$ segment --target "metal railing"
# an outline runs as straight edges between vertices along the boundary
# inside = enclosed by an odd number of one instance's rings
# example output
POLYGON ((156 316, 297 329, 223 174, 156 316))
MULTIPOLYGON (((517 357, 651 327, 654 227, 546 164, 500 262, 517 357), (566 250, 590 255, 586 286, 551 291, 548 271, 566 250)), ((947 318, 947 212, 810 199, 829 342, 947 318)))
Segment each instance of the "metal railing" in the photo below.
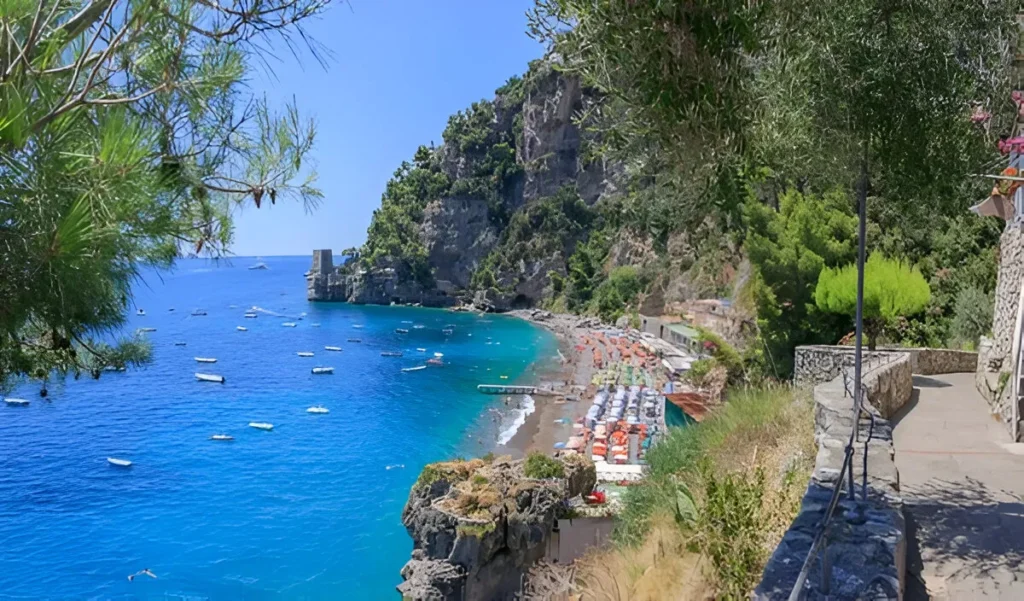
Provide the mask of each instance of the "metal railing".
MULTIPOLYGON (((874 435, 877 419, 871 410, 865 408, 867 392, 862 380, 860 387, 853 386, 855 379, 850 372, 851 364, 842 369, 844 388, 844 398, 848 397, 853 398, 856 390, 860 392, 860 402, 854 402, 854 417, 849 438, 844 450, 844 459, 834 486, 830 500, 807 555, 789 596, 789 601, 800 601, 814 561, 820 553, 822 568, 821 572, 820 593, 826 595, 830 594, 831 582, 831 566, 828 559, 828 531, 842 495, 844 478, 848 480, 847 490, 850 502, 856 502, 853 462, 862 417, 868 417, 868 431, 864 441, 862 476, 862 501, 868 501, 868 446, 874 435)), ((869 373, 872 368, 870 359, 865 366, 869 373)))

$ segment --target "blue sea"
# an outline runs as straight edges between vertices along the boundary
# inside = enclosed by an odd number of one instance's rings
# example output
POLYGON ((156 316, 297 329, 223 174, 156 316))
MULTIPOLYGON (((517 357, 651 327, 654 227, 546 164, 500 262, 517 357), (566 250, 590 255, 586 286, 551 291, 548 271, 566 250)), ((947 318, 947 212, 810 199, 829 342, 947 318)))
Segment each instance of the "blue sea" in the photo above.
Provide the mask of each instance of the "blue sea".
POLYGON ((130 318, 125 332, 151 326, 152 362, 141 369, 49 383, 49 397, 40 399, 38 384, 20 384, 10 395, 30 399, 29 407, 0 406, 0 599, 248 599, 398 599, 399 571, 411 551, 411 541, 400 522, 400 513, 421 466, 432 461, 487 452, 515 419, 497 398, 476 393, 476 384, 512 382, 551 362, 557 347, 553 336, 519 319, 429 309, 307 303, 303 275, 311 261, 305 257, 264 258, 270 270, 247 270, 256 259, 237 258, 230 261, 183 260, 173 271, 147 272, 135 288, 135 305, 147 314, 130 318), (404 373, 400 369, 421 364, 441 352, 445 366, 404 373), (195 381, 195 371, 225 376, 224 385, 195 381), (107 465, 108 456, 133 461, 129 469, 107 465), (334 366, 334 375, 311 375, 312 366, 334 366), (252 421, 273 423, 270 433, 246 426, 252 421), (252 305, 265 310, 256 320, 242 317, 252 305), (235 436, 233 443, 209 440, 217 432, 235 436), (148 567, 158 578, 126 577, 148 567), (313 405, 327 406, 329 415, 307 414, 313 405), (216 364, 196 364, 195 356, 217 358, 216 364), (404 357, 380 357, 381 351, 403 351, 404 357), (342 353, 324 352, 325 344, 343 347, 342 353), (314 351, 314 358, 299 358, 297 351, 314 351), (449 323, 456 327, 449 337, 441 331, 449 323), (207 316, 190 316, 195 309, 207 310, 207 316))

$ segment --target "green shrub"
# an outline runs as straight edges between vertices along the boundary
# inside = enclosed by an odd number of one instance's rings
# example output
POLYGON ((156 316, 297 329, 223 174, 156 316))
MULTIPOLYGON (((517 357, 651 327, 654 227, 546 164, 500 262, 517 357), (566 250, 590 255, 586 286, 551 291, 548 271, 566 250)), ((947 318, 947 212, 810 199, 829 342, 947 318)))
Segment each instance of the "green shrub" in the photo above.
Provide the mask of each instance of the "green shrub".
MULTIPOLYGON (((899 318, 920 313, 928 306, 931 296, 930 287, 918 268, 900 260, 886 258, 880 253, 873 253, 867 260, 864 273, 864 324, 869 348, 874 349, 877 338, 885 326, 893 323, 899 318)), ((853 316, 856 308, 858 270, 855 263, 841 268, 833 269, 826 268, 820 274, 814 296, 816 305, 823 311, 853 316)))
POLYGON ((496 526, 493 521, 480 524, 459 524, 456 529, 457 537, 469 537, 471 536, 480 539, 494 531, 496 526))
POLYGON ((971 286, 962 289, 957 295, 955 302, 951 328, 951 334, 954 342, 975 345, 981 336, 990 331, 993 322, 994 302, 994 296, 990 293, 986 294, 981 288, 971 286))
POLYGON ((697 547, 709 558, 716 574, 720 589, 717 599, 741 601, 748 599, 748 594, 760 577, 765 553, 762 543, 763 529, 762 513, 766 487, 766 479, 763 469, 755 469, 752 475, 741 472, 716 475, 713 469, 706 466, 700 471, 704 498, 697 508, 694 526, 697 547))
POLYGON ((532 452, 527 457, 524 463, 523 468, 524 475, 530 478, 542 479, 559 478, 564 477, 564 467, 561 462, 540 452, 532 452))

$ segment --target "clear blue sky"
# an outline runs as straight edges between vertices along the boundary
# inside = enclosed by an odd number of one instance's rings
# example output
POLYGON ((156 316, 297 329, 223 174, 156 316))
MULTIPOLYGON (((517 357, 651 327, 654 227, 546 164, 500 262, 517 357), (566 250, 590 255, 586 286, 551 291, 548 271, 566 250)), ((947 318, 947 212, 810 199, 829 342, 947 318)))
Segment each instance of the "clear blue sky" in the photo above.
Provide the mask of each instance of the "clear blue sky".
POLYGON ((307 215, 299 204, 286 203, 257 210, 250 204, 236 215, 234 253, 239 256, 308 254, 314 247, 340 249, 362 244, 373 210, 378 207, 385 183, 402 161, 410 159, 419 144, 439 143, 449 115, 477 100, 493 98, 493 91, 511 75, 524 73, 528 62, 543 55, 543 47, 526 36, 526 12, 533 0, 353 0, 335 3, 320 20, 310 23, 307 31, 335 54, 326 71, 310 56, 303 56, 300 66, 281 43, 276 49, 281 61, 273 63, 274 77, 257 68, 251 83, 253 90, 279 106, 295 97, 302 113, 315 117, 319 133, 313 156, 318 164, 319 184, 326 197, 318 211, 307 215))

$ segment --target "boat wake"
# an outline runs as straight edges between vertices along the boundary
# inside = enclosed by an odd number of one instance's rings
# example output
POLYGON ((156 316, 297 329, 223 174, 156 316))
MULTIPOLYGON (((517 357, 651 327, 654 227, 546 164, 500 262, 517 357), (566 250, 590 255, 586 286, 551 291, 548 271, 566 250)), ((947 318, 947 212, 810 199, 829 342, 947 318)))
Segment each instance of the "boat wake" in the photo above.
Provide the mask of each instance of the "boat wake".
POLYGON ((535 400, 529 395, 523 395, 522 400, 521 407, 513 412, 514 418, 512 423, 499 434, 498 445, 506 445, 514 436, 520 427, 525 423, 527 416, 531 415, 535 410, 535 400))

